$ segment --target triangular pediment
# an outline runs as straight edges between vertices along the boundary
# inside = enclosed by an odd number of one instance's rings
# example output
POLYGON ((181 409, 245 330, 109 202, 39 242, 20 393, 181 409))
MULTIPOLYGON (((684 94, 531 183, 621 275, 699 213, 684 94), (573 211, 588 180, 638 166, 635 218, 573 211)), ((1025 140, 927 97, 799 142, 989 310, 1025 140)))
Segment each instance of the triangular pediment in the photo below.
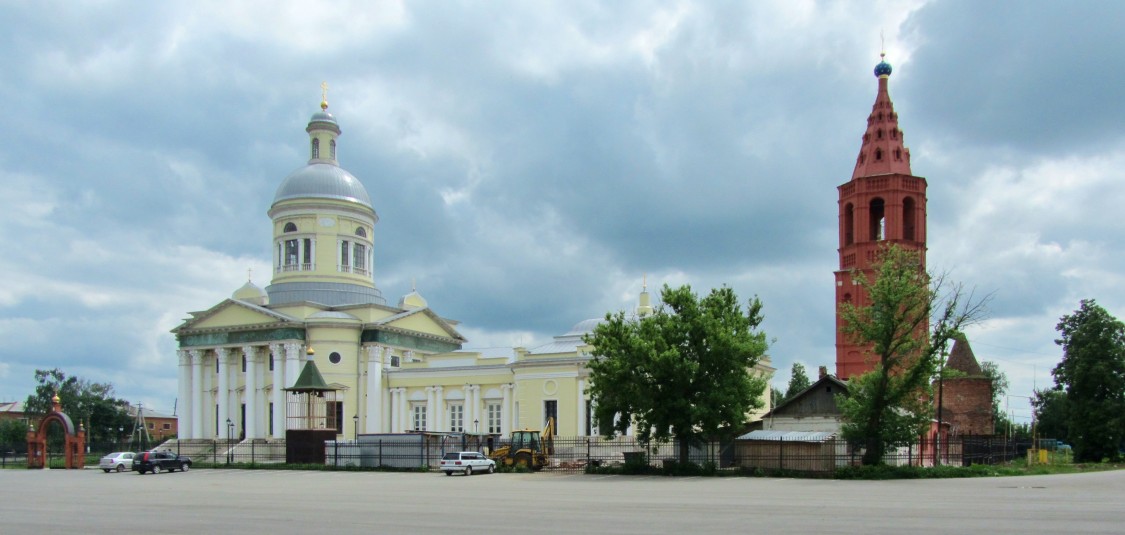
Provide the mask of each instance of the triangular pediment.
POLYGON ((388 328, 402 332, 420 333, 432 336, 460 341, 465 341, 464 337, 449 324, 429 308, 420 308, 409 310, 380 320, 374 323, 382 328, 388 328))
POLYGON ((202 329, 223 329, 252 327, 291 323, 298 320, 287 315, 275 312, 260 306, 233 299, 227 299, 205 312, 195 314, 173 332, 202 329))

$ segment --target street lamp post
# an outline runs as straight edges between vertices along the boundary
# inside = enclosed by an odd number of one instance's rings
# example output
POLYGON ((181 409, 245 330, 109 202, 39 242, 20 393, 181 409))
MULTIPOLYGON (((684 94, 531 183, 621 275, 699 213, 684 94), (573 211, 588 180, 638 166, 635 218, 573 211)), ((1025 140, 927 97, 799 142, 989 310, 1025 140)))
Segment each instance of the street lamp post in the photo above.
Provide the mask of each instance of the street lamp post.
POLYGON ((479 420, 475 419, 474 422, 474 434, 479 434, 479 420))
POLYGON ((358 414, 354 415, 353 416, 353 429, 354 434, 353 436, 354 440, 358 441, 358 424, 359 418, 358 414))
POLYGON ((119 445, 121 449, 124 449, 124 436, 123 434, 124 430, 123 426, 119 426, 119 445))
POLYGON ((227 464, 230 464, 232 461, 232 457, 233 451, 231 445, 232 440, 233 436, 233 423, 229 417, 226 421, 228 433, 227 434, 227 464))

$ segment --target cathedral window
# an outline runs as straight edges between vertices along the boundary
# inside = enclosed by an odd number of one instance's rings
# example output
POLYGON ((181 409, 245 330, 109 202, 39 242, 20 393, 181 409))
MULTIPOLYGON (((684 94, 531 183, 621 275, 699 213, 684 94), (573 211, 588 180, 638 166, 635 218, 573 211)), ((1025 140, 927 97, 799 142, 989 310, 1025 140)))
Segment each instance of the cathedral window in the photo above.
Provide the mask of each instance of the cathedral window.
POLYGON ((308 271, 313 269, 313 242, 311 238, 305 238, 303 241, 302 261, 301 270, 308 271))
POLYGON ((320 159, 320 154, 319 139, 313 138, 311 148, 312 153, 311 158, 314 159, 320 159))
POLYGON ((340 248, 339 271, 346 272, 350 272, 349 252, 350 254, 350 242, 345 240, 340 242, 340 248))
POLYGON ((283 269, 287 271, 296 270, 298 266, 299 241, 296 239, 292 239, 284 241, 285 252, 283 269))
POLYGON ((366 245, 357 243, 354 246, 353 262, 356 273, 362 274, 366 274, 366 245))
POLYGON ((894 154, 896 162, 897 161, 901 161, 901 150, 899 149, 895 149, 894 154))
POLYGON ((882 153, 881 149, 876 149, 874 153, 874 158, 877 162, 882 160, 882 153))
POLYGON ((450 432, 464 432, 464 405, 459 403, 457 404, 450 404, 449 410, 450 432))
POLYGON ((283 232, 288 233, 297 231, 297 227, 294 223, 290 222, 286 223, 284 227, 283 232))
POLYGON ((498 402, 489 402, 486 409, 487 419, 487 432, 490 434, 497 434, 501 433, 501 404, 498 402))
POLYGON ((355 231, 355 235, 357 236, 366 238, 367 234, 364 228, 362 227, 357 227, 355 231))
POLYGON ((426 411, 427 408, 425 403, 417 403, 412 406, 413 425, 413 429, 417 431, 427 430, 426 411))
POLYGON ((331 139, 330 144, 330 154, 331 154, 330 158, 332 159, 336 159, 336 141, 331 139))
POLYGON ((884 131, 881 129, 880 128, 877 132, 877 139, 882 140, 884 136, 884 131))

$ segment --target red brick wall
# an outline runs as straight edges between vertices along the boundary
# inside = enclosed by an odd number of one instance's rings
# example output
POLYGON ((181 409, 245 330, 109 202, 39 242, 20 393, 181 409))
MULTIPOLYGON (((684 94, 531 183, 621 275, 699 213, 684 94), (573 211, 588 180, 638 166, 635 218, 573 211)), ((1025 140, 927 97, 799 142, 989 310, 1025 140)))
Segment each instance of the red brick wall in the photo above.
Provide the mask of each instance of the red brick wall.
MULTIPOLYGON (((991 382, 986 378, 962 377, 944 380, 942 399, 943 418, 949 420, 954 426, 953 432, 962 435, 994 435, 994 424, 992 416, 992 395, 991 382)), ((934 396, 938 394, 938 384, 934 384, 934 396)))

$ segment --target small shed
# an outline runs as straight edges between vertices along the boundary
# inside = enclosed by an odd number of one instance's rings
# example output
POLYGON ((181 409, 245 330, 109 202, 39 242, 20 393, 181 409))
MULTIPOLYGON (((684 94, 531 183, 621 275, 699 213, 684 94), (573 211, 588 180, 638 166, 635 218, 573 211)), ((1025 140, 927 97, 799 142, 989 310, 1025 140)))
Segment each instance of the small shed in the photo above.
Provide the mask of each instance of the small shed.
POLYGON ((738 465, 743 468, 757 468, 769 470, 792 470, 796 471, 828 473, 835 471, 839 459, 847 463, 846 441, 836 439, 836 433, 816 431, 783 431, 755 430, 738 437, 735 442, 738 465))

